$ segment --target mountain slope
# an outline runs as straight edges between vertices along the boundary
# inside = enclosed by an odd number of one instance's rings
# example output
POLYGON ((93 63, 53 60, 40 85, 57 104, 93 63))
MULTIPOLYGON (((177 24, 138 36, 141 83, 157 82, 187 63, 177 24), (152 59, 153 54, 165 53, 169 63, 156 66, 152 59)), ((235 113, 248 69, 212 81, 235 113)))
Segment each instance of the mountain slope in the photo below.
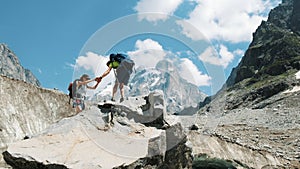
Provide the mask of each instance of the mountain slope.
MULTIPOLYGON (((299 118, 300 102, 300 81, 299 77, 300 69, 300 31, 299 14, 300 4, 298 0, 283 0, 282 4, 272 10, 267 21, 263 21, 256 31, 253 35, 253 40, 241 61, 237 67, 232 72, 223 88, 214 96, 206 98, 201 104, 201 108, 197 117, 197 123, 200 129, 199 133, 204 133, 222 140, 253 151, 260 152, 268 162, 258 159, 254 161, 248 161, 234 154, 238 152, 233 152, 225 158, 245 164, 249 168, 299 168, 300 146, 299 142, 300 124, 299 118)), ((216 154, 214 150, 199 150, 194 154, 206 154, 213 157, 224 158, 223 154, 216 154)), ((190 134, 190 141, 197 146, 201 146, 195 139, 195 133, 190 134)), ((228 151, 225 147, 218 152, 228 151)))
POLYGON ((37 86, 40 86, 40 83, 38 79, 34 76, 30 70, 23 68, 24 67, 20 64, 19 60, 12 50, 9 49, 7 45, 3 44, 0 44, 0 75, 3 75, 8 77, 25 81, 29 83, 31 83, 37 86))
MULTIPOLYGON (((40 88, 40 83, 29 70, 23 68, 15 54, 5 45, 0 44, 0 101, 1 99, 0 106, 0 150, 1 152, 5 150, 8 144, 26 138, 28 138, 38 133, 43 130, 51 124, 71 115, 75 113, 68 102, 68 95, 67 95, 55 90, 51 90, 40 88)), ((2 156, 0 154, 0 168, 4 167, 2 156)))
POLYGON ((180 76, 179 71, 173 64, 171 60, 163 60, 158 62, 155 68, 151 68, 139 69, 132 79, 130 85, 131 90, 130 91, 130 95, 147 95, 151 91, 158 89, 163 91, 166 99, 167 105, 167 110, 169 113, 184 114, 191 114, 195 113, 198 108, 198 103, 203 100, 207 96, 201 92, 197 86, 188 82, 180 76), (195 111, 185 112, 183 110, 189 107, 195 108, 195 111))
POLYGON ((253 35, 253 40, 238 66, 233 70, 226 83, 228 90, 241 89, 245 92, 243 97, 238 97, 234 100, 232 105, 228 104, 229 108, 235 108, 242 104, 246 105, 253 104, 253 102, 259 102, 290 88, 297 85, 294 75, 300 68, 300 24, 297 18, 300 6, 299 1, 285 0, 283 3, 270 12, 269 17, 267 21, 263 21, 256 31, 253 35))
POLYGON ((297 18, 300 5, 298 1, 287 0, 270 12, 269 17, 267 21, 263 21, 256 31, 253 35, 253 40, 238 66, 233 71, 229 77, 227 82, 228 88, 246 79, 250 78, 251 82, 248 82, 251 84, 268 77, 275 76, 285 73, 289 70, 296 69, 300 69, 300 33, 299 35, 300 26, 299 19, 297 18))

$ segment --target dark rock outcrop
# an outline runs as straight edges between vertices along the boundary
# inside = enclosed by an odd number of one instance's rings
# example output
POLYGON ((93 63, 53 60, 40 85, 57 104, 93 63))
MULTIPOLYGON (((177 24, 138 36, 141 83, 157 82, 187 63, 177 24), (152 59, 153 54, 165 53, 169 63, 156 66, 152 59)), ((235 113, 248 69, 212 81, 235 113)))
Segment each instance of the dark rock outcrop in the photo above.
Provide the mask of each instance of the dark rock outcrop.
POLYGON ((45 164, 33 161, 28 161, 24 158, 20 157, 15 157, 10 154, 6 151, 4 152, 3 153, 4 158, 6 162, 6 163, 13 167, 13 169, 69 169, 63 165, 55 164, 51 164, 45 165, 45 164))
POLYGON ((281 75, 292 69, 300 69, 300 38, 299 31, 300 27, 299 16, 299 2, 295 0, 286 0, 281 4, 270 12, 269 17, 267 21, 263 21, 256 31, 253 35, 253 40, 238 66, 233 70, 226 83, 228 87, 230 87, 246 79, 250 78, 254 82, 260 81, 266 78, 281 75))
POLYGON ((227 109, 234 109, 240 106, 246 106, 260 102, 288 89, 296 85, 294 74, 300 69, 300 36, 299 32, 300 26, 299 17, 299 2, 295 0, 284 0, 282 4, 272 10, 267 21, 263 21, 256 31, 253 35, 253 40, 241 61, 237 67, 233 69, 226 83, 223 90, 234 91, 238 93, 233 97, 228 98, 227 109))
POLYGON ((11 50, 4 44, 0 44, 0 75, 6 76, 11 78, 20 80, 25 81, 34 85, 39 86, 41 85, 39 81, 33 74, 30 70, 23 68, 24 67, 20 64, 19 60, 12 50, 11 50))
POLYGON ((224 87, 215 95, 206 99, 200 104, 200 108, 198 116, 198 122, 199 130, 189 132, 188 137, 193 145, 193 153, 198 154, 207 154, 209 157, 229 160, 245 168, 300 168, 299 155, 299 135, 300 131, 299 112, 300 105, 299 101, 300 97, 300 43, 299 28, 300 30, 299 14, 300 4, 298 0, 283 0, 282 4, 272 10, 267 21, 263 21, 256 31, 253 35, 253 40, 241 61, 237 67, 233 69, 224 87), (206 145, 213 148, 203 149, 196 145, 206 145), (206 135, 210 136, 205 139, 199 140, 206 135))
POLYGON ((293 9, 293 13, 291 19, 291 29, 299 35, 300 35, 300 1, 294 0, 293 4, 294 8, 293 9))

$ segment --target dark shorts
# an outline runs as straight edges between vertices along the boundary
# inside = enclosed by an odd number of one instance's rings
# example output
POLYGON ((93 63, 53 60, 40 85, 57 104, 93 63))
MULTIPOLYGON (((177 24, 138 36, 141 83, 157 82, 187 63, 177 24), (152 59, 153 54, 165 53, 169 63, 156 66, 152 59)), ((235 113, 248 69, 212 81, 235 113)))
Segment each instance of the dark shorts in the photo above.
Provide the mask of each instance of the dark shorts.
POLYGON ((122 66, 122 63, 116 70, 116 82, 120 83, 124 83, 124 85, 127 85, 128 84, 131 72, 127 69, 126 68, 125 66, 122 66))

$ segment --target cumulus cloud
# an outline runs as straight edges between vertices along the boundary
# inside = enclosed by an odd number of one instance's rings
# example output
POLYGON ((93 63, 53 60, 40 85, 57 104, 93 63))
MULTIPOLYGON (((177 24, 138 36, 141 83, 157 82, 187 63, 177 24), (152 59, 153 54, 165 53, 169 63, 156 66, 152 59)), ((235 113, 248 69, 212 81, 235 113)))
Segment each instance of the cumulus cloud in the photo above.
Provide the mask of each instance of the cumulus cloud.
MULTIPOLYGON (((82 74, 88 72, 86 71, 90 71, 95 74, 93 76, 99 76, 103 74, 107 69, 107 68, 106 64, 109 58, 108 56, 104 56, 91 52, 87 52, 86 55, 82 56, 80 56, 76 59, 75 72, 75 73, 79 73, 81 74, 77 76, 80 77, 81 75, 82 74), (76 70, 81 70, 78 72, 76 72, 76 70)), ((114 76, 113 73, 111 73, 106 77, 104 78, 99 87, 103 87, 114 80, 114 76)), ((92 75, 90 76, 93 78, 92 75)))
POLYGON ((223 66, 225 69, 228 65, 228 64, 232 62, 235 56, 234 53, 242 54, 240 53, 243 51, 239 50, 239 49, 233 52, 228 51, 227 47, 223 45, 220 45, 219 50, 220 51, 217 51, 213 48, 212 47, 208 47, 198 58, 202 61, 206 63, 209 63, 214 65, 223 66))
POLYGON ((180 61, 181 62, 179 66, 180 70, 180 74, 182 78, 183 78, 189 82, 198 86, 209 86, 210 84, 211 77, 207 75, 202 73, 192 61, 186 58, 181 58, 180 61))
POLYGON ((234 55, 240 56, 243 56, 245 52, 246 51, 239 49, 235 50, 234 53, 233 51, 234 55))
POLYGON ((188 19, 182 20, 176 23, 182 27, 182 33, 194 40, 201 40, 203 36, 199 36, 199 31, 203 33, 209 40, 217 39, 235 43, 249 41, 252 39, 252 34, 259 25, 262 20, 266 20, 267 16, 267 12, 272 8, 279 3, 280 0, 270 1, 272 0, 249 0, 245 1, 235 0, 196 0, 197 4, 194 10, 189 15, 188 19))
POLYGON ((140 0, 134 8, 138 13, 139 15, 139 19, 142 20, 144 19, 148 21, 153 22, 160 20, 166 20, 169 16, 167 15, 172 15, 183 1, 184 0, 140 0))
POLYGON ((165 52, 163 48, 158 42, 151 39, 148 39, 144 40, 137 40, 135 46, 136 50, 134 51, 129 51, 128 54, 135 62, 136 66, 137 67, 141 66, 146 67, 155 67, 156 64, 161 60, 163 60, 167 53, 168 52, 165 52))
POLYGON ((84 69, 89 71, 89 70, 96 74, 96 73, 98 70, 99 64, 104 63, 106 60, 107 62, 107 57, 96 54, 92 52, 87 52, 85 56, 79 56, 76 60, 76 67, 79 68, 84 68, 84 69))

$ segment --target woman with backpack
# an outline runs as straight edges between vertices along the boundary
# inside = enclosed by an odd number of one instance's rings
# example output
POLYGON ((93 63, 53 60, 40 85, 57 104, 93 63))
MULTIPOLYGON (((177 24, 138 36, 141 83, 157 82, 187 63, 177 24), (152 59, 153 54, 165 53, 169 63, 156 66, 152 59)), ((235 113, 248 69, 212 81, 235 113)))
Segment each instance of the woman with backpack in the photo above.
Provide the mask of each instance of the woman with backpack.
POLYGON ((87 74, 83 74, 80 78, 81 79, 77 79, 72 83, 72 87, 71 91, 73 100, 73 108, 76 108, 76 113, 78 113, 85 109, 85 106, 84 101, 87 89, 96 89, 101 80, 97 79, 99 78, 90 79, 90 78, 87 74), (97 82, 95 86, 88 86, 87 84, 94 81, 98 81, 97 82))

